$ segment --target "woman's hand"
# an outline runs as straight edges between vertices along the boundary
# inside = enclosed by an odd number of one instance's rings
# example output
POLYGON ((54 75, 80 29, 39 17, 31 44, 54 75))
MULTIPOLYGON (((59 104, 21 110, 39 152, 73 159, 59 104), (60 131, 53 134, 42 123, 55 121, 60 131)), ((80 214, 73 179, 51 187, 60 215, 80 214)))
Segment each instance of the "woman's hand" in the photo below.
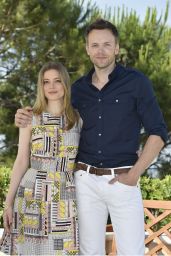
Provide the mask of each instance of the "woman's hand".
POLYGON ((11 233, 12 222, 13 212, 13 208, 12 206, 9 206, 5 207, 3 215, 3 219, 4 227, 5 231, 9 234, 11 233))

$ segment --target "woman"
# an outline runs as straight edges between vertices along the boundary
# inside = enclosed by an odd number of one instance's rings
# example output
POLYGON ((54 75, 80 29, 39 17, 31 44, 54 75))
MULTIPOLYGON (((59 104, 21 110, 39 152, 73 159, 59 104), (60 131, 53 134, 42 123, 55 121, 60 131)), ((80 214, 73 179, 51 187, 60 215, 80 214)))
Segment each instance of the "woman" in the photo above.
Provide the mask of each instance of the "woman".
POLYGON ((33 117, 32 124, 25 128, 20 128, 18 153, 13 167, 10 185, 5 204, 4 215, 4 226, 5 230, 1 244, 1 251, 13 255, 71 255, 78 254, 79 247, 78 236, 78 226, 76 205, 75 188, 73 177, 74 162, 77 152, 81 123, 77 113, 73 108, 70 101, 70 81, 68 73, 63 65, 59 63, 46 63, 39 72, 38 80, 37 95, 35 104, 33 108, 33 117), (30 168, 28 168, 30 161, 30 168))

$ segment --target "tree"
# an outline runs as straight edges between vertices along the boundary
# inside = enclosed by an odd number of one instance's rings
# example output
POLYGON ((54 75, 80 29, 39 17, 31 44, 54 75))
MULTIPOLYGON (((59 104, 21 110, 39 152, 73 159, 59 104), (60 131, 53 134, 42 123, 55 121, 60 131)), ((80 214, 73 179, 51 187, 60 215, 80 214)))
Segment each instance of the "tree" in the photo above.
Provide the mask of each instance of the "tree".
POLYGON ((13 123, 15 110, 23 105, 32 104, 35 97, 35 91, 38 71, 43 64, 49 60, 60 61, 67 66, 69 71, 73 78, 76 78, 76 73, 81 75, 84 71, 84 61, 77 57, 82 55, 84 44, 82 34, 82 29, 90 12, 91 4, 83 10, 83 2, 62 0, 52 0, 48 1, 42 0, 34 0, 30 1, 22 0, 15 1, 8 0, 0 2, 0 30, 0 53, 1 57, 0 64, 0 91, 1 95, 0 100, 1 105, 0 114, 0 134, 5 134, 5 149, 2 153, 1 161, 6 162, 9 154, 12 160, 16 153, 16 149, 18 140, 17 130, 13 123))
MULTIPOLYGON (((116 24, 119 29, 120 33, 120 42, 121 48, 120 53, 120 57, 119 61, 125 65, 134 67, 140 70, 149 77, 153 84, 154 90, 158 101, 163 113, 165 119, 167 124, 168 130, 169 139, 165 147, 171 144, 171 110, 170 106, 171 98, 171 50, 171 28, 166 25, 168 14, 169 8, 169 4, 167 3, 165 12, 164 16, 157 19, 157 12, 156 8, 152 9, 148 8, 146 14, 145 20, 141 23, 135 12, 131 12, 130 14, 126 13, 124 9, 120 13, 120 9, 118 9, 113 18, 113 22, 116 24)), ((162 150, 156 162, 151 167, 158 169, 160 177, 161 178, 168 174, 171 174, 171 168, 169 167, 171 162, 171 152, 166 155, 166 151, 162 150)), ((142 145, 146 138, 143 133, 142 138, 142 145)))
POLYGON ((146 16, 142 24, 141 23, 135 12, 125 15, 124 10, 121 16, 117 22, 120 33, 121 51, 121 61, 124 65, 131 66, 137 68, 146 74, 150 78, 153 83, 154 89, 158 100, 164 114, 165 120, 166 118, 169 132, 171 129, 171 110, 168 106, 171 101, 171 86, 170 88, 171 80, 171 50, 170 46, 171 40, 171 28, 166 26, 166 23, 168 15, 169 6, 167 4, 163 22, 161 17, 157 20, 157 10, 148 8, 146 14, 146 16))

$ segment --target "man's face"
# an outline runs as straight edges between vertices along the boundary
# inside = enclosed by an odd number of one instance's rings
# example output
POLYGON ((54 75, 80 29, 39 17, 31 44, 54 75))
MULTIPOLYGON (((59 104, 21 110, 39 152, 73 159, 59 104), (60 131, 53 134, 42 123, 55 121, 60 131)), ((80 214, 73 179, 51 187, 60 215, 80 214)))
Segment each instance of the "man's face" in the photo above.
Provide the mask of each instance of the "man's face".
POLYGON ((88 35, 86 45, 87 54, 90 56, 90 59, 94 65, 96 67, 100 69, 106 68, 110 66, 110 65, 114 65, 115 61, 115 57, 119 52, 119 44, 117 43, 115 38, 111 31, 107 29, 100 30, 94 29, 88 35))

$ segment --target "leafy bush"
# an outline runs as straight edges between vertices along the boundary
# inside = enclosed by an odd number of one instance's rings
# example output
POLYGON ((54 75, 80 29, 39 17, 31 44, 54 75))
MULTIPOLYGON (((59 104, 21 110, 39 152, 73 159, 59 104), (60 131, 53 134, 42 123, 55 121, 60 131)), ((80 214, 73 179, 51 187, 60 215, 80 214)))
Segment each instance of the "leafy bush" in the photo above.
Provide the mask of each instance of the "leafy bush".
POLYGON ((2 226, 2 217, 3 209, 5 198, 7 191, 10 178, 10 173, 11 169, 7 167, 3 166, 0 166, 0 226, 2 226))
MULTIPOLYGON (((167 201, 171 200, 171 177, 170 175, 166 175, 164 179, 157 179, 159 178, 153 179, 149 178, 144 176, 145 177, 142 177, 140 182, 141 186, 142 194, 143 199, 150 200, 167 200, 167 201)), ((153 232, 157 232, 160 228, 171 222, 171 215, 169 215, 162 220, 152 227, 153 232)), ((164 210, 162 209, 150 209, 150 211, 156 218, 161 214, 162 214, 164 210)), ((151 221, 147 215, 145 215, 145 222, 147 223, 151 223, 151 221)))
POLYGON ((171 175, 167 175, 164 179, 153 178, 145 177, 146 176, 141 177, 140 183, 142 194, 143 199, 150 200, 171 200, 171 175))

